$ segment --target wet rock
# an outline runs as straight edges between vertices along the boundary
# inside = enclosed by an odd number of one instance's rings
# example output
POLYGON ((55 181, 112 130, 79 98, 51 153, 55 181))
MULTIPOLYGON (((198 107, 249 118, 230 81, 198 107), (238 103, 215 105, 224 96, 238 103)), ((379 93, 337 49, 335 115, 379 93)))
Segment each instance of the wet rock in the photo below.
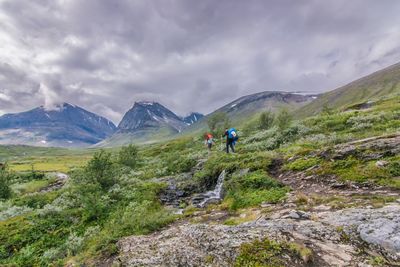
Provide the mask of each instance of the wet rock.
POLYGON ((248 168, 244 169, 242 169, 240 170, 238 175, 240 176, 244 176, 244 175, 248 174, 250 169, 248 168))
POLYGON ((195 207, 203 208, 211 204, 218 204, 222 200, 223 192, 223 185, 225 178, 226 174, 225 169, 219 176, 215 187, 214 190, 209 191, 205 193, 199 194, 194 196, 191 200, 192 205, 197 206, 195 207))
POLYGON ((283 218, 300 219, 309 219, 311 218, 310 214, 307 213, 303 211, 297 210, 293 210, 289 212, 290 213, 283 218))
POLYGON ((381 168, 386 166, 390 163, 388 161, 380 160, 376 162, 375 165, 376 167, 381 168))
POLYGON ((260 204, 260 207, 263 208, 272 208, 276 205, 272 204, 271 204, 267 202, 264 202, 260 204))
POLYGON ((331 185, 331 188, 338 189, 344 189, 348 187, 349 186, 345 183, 341 183, 337 182, 338 183, 335 183, 331 185))
POLYGON ((45 193, 57 190, 62 188, 66 183, 69 178, 70 177, 66 174, 64 173, 54 173, 53 175, 55 176, 56 180, 56 181, 46 187, 41 189, 39 192, 44 193, 45 193))

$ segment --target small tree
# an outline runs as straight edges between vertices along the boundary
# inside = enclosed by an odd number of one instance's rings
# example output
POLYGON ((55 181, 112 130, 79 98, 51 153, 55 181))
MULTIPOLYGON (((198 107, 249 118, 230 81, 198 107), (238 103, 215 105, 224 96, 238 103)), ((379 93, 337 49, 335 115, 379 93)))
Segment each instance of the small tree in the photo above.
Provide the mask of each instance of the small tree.
POLYGON ((128 146, 126 146, 122 147, 119 153, 118 162, 123 165, 133 168, 137 166, 138 162, 138 148, 135 146, 131 144, 128 146))
POLYGON ((225 128, 228 128, 230 123, 227 114, 223 112, 217 112, 213 114, 207 119, 207 123, 211 132, 215 135, 222 135, 223 132, 225 128))
POLYGON ((11 197, 12 195, 12 191, 9 185, 9 182, 12 177, 10 173, 8 172, 6 168, 0 168, 0 199, 7 199, 11 197))
POLYGON ((332 115, 333 113, 333 109, 330 107, 329 106, 326 102, 323 106, 322 110, 322 114, 327 115, 332 115))
POLYGON ((107 189, 112 186, 115 182, 113 176, 113 164, 111 160, 111 154, 103 150, 99 150, 101 151, 95 153, 93 157, 88 163, 85 169, 87 175, 91 178, 99 183, 103 189, 107 189))
POLYGON ((282 130, 288 128, 290 125, 292 121, 292 117, 288 110, 286 109, 281 109, 277 115, 276 118, 276 124, 278 127, 278 128, 282 130))
POLYGON ((264 130, 266 130, 272 127, 273 124, 275 119, 275 116, 271 111, 261 112, 259 119, 259 129, 264 130))

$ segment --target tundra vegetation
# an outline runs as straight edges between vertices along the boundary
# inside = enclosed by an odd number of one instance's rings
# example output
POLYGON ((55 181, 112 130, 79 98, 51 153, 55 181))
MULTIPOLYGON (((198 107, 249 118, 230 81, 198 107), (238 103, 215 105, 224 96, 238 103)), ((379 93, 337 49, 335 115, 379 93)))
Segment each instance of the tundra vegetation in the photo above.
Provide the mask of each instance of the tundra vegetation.
MULTIPOLYGON (((396 133, 400 128, 400 96, 376 101, 371 108, 364 110, 350 109, 344 112, 324 112, 319 115, 299 121, 293 120, 291 114, 284 110, 275 115, 267 111, 249 121, 246 125, 238 126, 240 138, 236 154, 227 154, 217 149, 209 155, 200 137, 185 137, 161 143, 142 146, 129 146, 118 149, 76 152, 48 158, 47 168, 39 169, 35 163, 43 160, 44 154, 27 147, 30 156, 21 156, 15 160, 9 156, 9 167, 0 171, 0 266, 62 266, 68 263, 92 264, 98 260, 108 258, 117 253, 116 242, 123 237, 131 235, 148 234, 186 216, 191 216, 196 209, 188 203, 183 203, 186 210, 183 215, 176 215, 173 210, 163 205, 158 196, 168 187, 163 177, 175 177, 187 173, 191 174, 185 185, 196 193, 214 188, 220 173, 225 170, 227 174, 224 186, 226 193, 222 203, 218 204, 216 208, 225 209, 231 214, 239 214, 243 209, 257 207, 264 203, 274 204, 283 201, 290 189, 273 177, 278 167, 283 171, 297 172, 304 171, 323 177, 335 176, 340 181, 365 182, 400 189, 399 154, 368 150, 356 147, 352 153, 335 156, 329 154, 334 146, 369 137, 396 133), (45 190, 58 180, 50 171, 68 171, 69 178, 63 186, 54 190, 45 190), (19 168, 18 162, 25 166, 34 162, 34 168, 19 168), (374 154, 385 164, 377 165, 378 158, 374 154), (66 167, 64 159, 72 164, 66 167)), ((295 257, 303 258, 311 252, 293 243, 281 243, 265 239, 242 245, 239 255, 235 262, 236 266, 272 266, 285 264, 285 259, 279 256, 280 251, 286 251, 295 257)), ((212 132, 219 132, 230 123, 223 114, 218 114, 208 121, 212 132)), ((304 196, 298 196, 299 205, 320 201, 304 196)), ((7 153, 2 150, 3 156, 16 154, 18 147, 7 153)), ((48 149, 48 153, 59 153, 48 149)))

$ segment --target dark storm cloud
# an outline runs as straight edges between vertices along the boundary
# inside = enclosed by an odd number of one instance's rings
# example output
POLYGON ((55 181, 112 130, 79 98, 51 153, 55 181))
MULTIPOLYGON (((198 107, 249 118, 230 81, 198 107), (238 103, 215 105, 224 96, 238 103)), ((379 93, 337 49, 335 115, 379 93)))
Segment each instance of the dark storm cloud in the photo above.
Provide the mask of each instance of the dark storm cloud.
POLYGON ((39 105, 51 106, 62 101, 74 103, 105 116, 117 123, 123 114, 134 102, 142 99, 159 101, 180 114, 194 110, 206 113, 242 95, 265 90, 276 90, 320 92, 332 89, 371 72, 400 61, 400 0, 356 0, 352 1, 338 0, 323 1, 311 0, 277 0, 273 1, 255 0, 244 1, 220 0, 189 1, 185 0, 132 1, 125 0, 107 1, 50 0, 44 1, 0 0, 0 112, 17 112, 39 105))

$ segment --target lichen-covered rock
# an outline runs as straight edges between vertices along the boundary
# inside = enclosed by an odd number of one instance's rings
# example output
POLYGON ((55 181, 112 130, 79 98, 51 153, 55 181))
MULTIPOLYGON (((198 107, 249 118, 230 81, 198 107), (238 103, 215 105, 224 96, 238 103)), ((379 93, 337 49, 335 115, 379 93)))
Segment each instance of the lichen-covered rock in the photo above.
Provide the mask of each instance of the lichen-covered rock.
POLYGON ((329 224, 342 227, 349 232, 354 232, 360 236, 362 240, 369 244, 377 246, 392 257, 398 260, 400 259, 400 205, 394 204, 378 209, 369 209, 365 208, 361 209, 347 209, 335 212, 336 213, 322 213, 317 216, 322 221, 329 224))
POLYGON ((381 136, 375 137, 359 140, 353 142, 342 144, 335 146, 332 150, 328 151, 323 151, 320 155, 326 158, 339 159, 343 159, 349 156, 354 156, 362 159, 369 160, 376 160, 386 156, 391 156, 400 154, 400 135, 391 135, 389 136, 381 136))
POLYGON ((358 209, 354 208, 337 211, 330 211, 314 212, 310 214, 310 220, 299 220, 286 217, 292 210, 281 211, 237 226, 231 226, 211 224, 197 224, 183 223, 174 225, 162 231, 146 236, 132 236, 119 241, 120 255, 116 261, 125 266, 232 266, 238 254, 241 244, 264 238, 275 240, 291 241, 295 240, 304 244, 313 251, 314 266, 357 266, 367 262, 367 257, 358 253, 359 238, 377 252, 382 253, 392 260, 399 260, 400 244, 400 205, 395 204, 378 209, 358 209), (339 228, 348 233, 350 240, 343 241, 343 237, 339 228))

